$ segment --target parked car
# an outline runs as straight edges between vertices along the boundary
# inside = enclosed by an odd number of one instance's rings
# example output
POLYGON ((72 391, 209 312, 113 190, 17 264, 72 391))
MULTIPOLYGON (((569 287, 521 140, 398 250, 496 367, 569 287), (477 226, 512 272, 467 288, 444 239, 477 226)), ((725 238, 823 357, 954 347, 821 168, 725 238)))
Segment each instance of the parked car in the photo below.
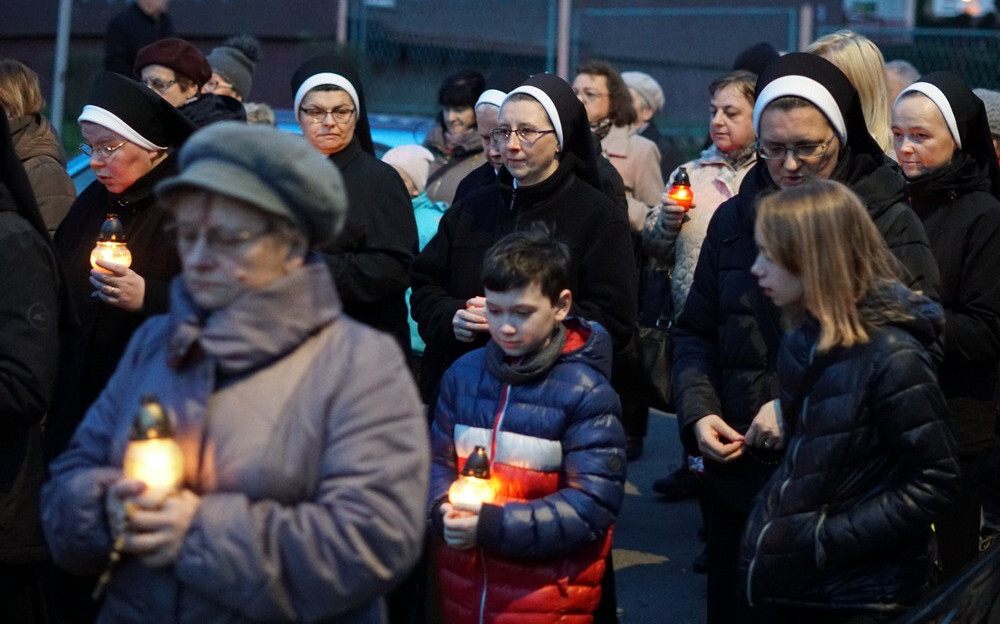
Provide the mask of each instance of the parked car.
MULTIPOLYGON (((373 114, 369 117, 376 154, 379 158, 390 148, 405 144, 422 143, 428 131, 434 123, 432 119, 424 117, 373 114)), ((72 179, 78 195, 91 183, 96 179, 89 166, 89 158, 82 153, 67 162, 67 171, 72 179)), ((278 109, 275 114, 277 127, 283 130, 300 134, 300 129, 291 109, 278 109)))

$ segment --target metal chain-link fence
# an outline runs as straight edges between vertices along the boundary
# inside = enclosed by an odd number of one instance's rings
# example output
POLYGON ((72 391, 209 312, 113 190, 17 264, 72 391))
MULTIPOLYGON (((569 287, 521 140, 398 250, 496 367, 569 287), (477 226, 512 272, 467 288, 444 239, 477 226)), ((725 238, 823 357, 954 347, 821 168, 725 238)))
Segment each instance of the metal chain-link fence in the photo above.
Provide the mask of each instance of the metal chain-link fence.
MULTIPOLYGON (((387 113, 429 115, 436 113, 436 91, 443 78, 459 69, 473 68, 487 75, 501 67, 519 67, 531 73, 555 70, 558 0, 479 0, 475 2, 452 0, 385 2, 354 0, 350 3, 349 44, 362 68, 366 91, 373 110, 387 113)), ((572 11, 569 59, 571 81, 577 62, 598 57, 614 63, 621 70, 642 70, 654 76, 664 88, 666 104, 657 121, 661 128, 676 138, 687 155, 696 155, 707 133, 707 84, 730 68, 737 53, 758 42, 767 41, 781 49, 793 49, 799 37, 797 9, 757 7, 621 8, 583 8, 572 11)), ((333 42, 313 42, 317 51, 333 42)))
POLYGON ((860 33, 869 38, 880 48, 886 61, 897 59, 909 61, 922 73, 940 70, 949 70, 960 74, 970 86, 997 89, 1000 85, 1000 31, 992 30, 948 29, 924 28, 911 30, 897 29, 856 29, 860 33))

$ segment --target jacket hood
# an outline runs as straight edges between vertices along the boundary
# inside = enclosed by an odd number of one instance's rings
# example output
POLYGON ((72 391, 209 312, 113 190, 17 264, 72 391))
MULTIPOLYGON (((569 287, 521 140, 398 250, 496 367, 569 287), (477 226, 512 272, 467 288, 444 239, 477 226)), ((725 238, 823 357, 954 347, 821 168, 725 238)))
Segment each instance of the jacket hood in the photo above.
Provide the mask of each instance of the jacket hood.
POLYGON ((65 166, 66 162, 66 157, 61 145, 56 138, 48 121, 40 115, 27 115, 9 119, 11 135, 15 150, 19 158, 23 162, 33 157, 48 156, 65 166))
POLYGON ((515 385, 534 382, 544 378, 555 365, 561 363, 574 363, 587 365, 609 379, 611 374, 612 346, 610 335, 598 323, 571 316, 554 329, 551 340, 538 351, 519 358, 507 358, 499 345, 493 339, 486 343, 484 361, 489 372, 503 382, 515 385))
POLYGON ((939 363, 943 355, 942 346, 945 319, 943 307, 938 303, 921 294, 914 292, 897 282, 888 282, 877 285, 861 302, 862 314, 866 320, 889 326, 897 327, 904 330, 920 342, 939 363))
POLYGON ((563 322, 567 333, 566 347, 558 361, 563 362, 575 362, 589 365, 610 380, 613 350, 611 338, 606 329, 598 323, 578 317, 570 317, 563 322))

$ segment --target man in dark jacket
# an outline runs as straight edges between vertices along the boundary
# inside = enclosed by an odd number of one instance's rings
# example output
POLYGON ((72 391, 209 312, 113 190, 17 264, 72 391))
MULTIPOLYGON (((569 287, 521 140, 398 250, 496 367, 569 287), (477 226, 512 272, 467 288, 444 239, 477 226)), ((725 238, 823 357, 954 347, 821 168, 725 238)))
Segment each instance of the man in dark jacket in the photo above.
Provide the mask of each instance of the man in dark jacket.
POLYGON ((778 438, 773 403, 778 391, 774 369, 781 334, 778 309, 762 294, 750 269, 758 251, 754 238, 757 196, 771 189, 791 187, 811 178, 835 179, 851 187, 863 199, 876 226, 907 274, 903 281, 911 288, 936 297, 938 289, 938 270, 919 219, 905 203, 903 179, 887 162, 866 128, 857 93, 837 67, 815 55, 795 53, 774 60, 758 81, 754 119, 760 159, 744 180, 738 195, 721 205, 711 221, 688 298, 674 334, 674 388, 683 441, 689 450, 704 455, 709 563, 708 596, 708 623, 746 621, 750 616, 736 566, 736 554, 751 503, 780 461, 780 455, 743 454, 743 437, 751 428, 766 429, 778 438))
POLYGON ((26 174, 14 151, 5 115, 0 117, 0 259, 8 269, 3 274, 0 313, 4 320, 0 328, 0 502, 0 589, 3 607, 2 620, 10 622, 36 622, 45 619, 44 604, 40 604, 41 586, 40 565, 49 557, 40 529, 39 496, 45 470, 42 447, 42 421, 50 406, 55 387, 59 344, 61 277, 58 263, 26 174))
POLYGON ((141 48, 160 39, 174 36, 175 30, 171 17, 167 12, 169 0, 136 0, 133 4, 119 13, 109 22, 105 36, 105 69, 127 76, 132 77, 133 64, 137 53, 141 48))

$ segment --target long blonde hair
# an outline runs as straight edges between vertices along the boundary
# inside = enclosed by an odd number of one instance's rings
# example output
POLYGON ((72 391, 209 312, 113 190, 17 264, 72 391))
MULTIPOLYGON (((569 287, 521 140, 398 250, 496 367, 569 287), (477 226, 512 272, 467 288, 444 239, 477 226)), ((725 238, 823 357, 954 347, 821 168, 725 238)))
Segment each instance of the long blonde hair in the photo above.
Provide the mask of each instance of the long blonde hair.
POLYGON ((888 101, 888 89, 884 57, 876 45, 866 37, 849 30, 840 30, 817 39, 805 51, 817 55, 831 62, 843 72, 859 94, 867 129, 883 151, 895 159, 890 128, 891 124, 891 112, 888 101))
POLYGON ((763 196, 757 205, 757 227, 761 245, 765 247, 774 262, 801 279, 803 291, 802 311, 807 311, 819 321, 821 329, 817 351, 824 352, 835 346, 847 347, 868 341, 870 324, 860 308, 861 302, 880 281, 896 279, 898 266, 860 199, 843 184, 830 180, 812 180, 803 184, 763 196))

